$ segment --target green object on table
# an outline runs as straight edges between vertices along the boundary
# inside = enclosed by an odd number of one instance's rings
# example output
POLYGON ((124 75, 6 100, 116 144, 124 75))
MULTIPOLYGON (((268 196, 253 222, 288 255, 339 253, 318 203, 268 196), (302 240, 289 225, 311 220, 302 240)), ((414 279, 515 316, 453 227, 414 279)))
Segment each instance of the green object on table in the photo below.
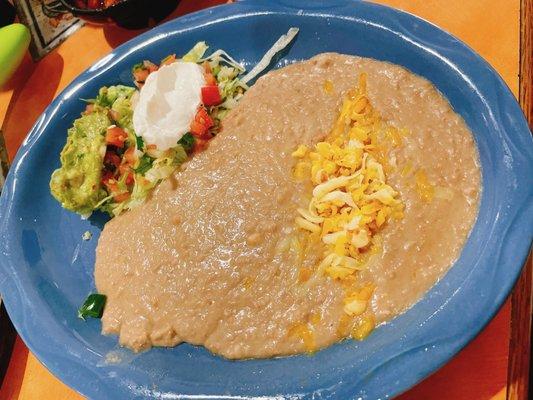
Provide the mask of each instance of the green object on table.
POLYGON ((0 87, 4 84, 15 71, 21 62, 30 42, 30 33, 27 27, 19 23, 15 23, 2 28, 0 28, 0 87))

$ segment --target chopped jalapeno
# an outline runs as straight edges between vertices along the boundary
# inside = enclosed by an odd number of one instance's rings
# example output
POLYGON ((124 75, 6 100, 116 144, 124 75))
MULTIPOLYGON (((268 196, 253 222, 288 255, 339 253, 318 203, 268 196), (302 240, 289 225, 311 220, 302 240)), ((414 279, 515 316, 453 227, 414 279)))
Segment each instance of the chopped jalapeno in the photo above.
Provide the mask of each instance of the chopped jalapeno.
POLYGON ((136 141, 136 145, 138 150, 142 151, 142 150, 144 146, 144 141, 142 137, 135 135, 136 141))
POLYGON ((194 147, 195 141, 195 137, 189 132, 188 132, 179 139, 178 144, 182 145, 182 146, 187 153, 191 151, 194 147))
POLYGON ((106 296, 101 294, 93 293, 88 296, 83 304, 78 311, 78 317, 85 320, 86 317, 101 318, 106 301, 106 296))
POLYGON ((147 172, 152 166, 154 159, 149 156, 145 154, 140 158, 139 165, 135 170, 136 173, 143 174, 147 172))

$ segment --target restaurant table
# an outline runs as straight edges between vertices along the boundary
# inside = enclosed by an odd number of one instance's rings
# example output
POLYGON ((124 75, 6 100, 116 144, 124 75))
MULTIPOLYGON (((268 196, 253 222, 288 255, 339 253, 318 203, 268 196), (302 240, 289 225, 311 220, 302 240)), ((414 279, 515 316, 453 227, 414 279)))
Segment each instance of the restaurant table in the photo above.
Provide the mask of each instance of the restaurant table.
MULTIPOLYGON (((80 73, 116 46, 139 34, 141 31, 130 31, 114 26, 100 26, 86 25, 42 60, 34 64, 28 55, 17 72, 0 94, 0 122, 4 135, 9 158, 13 158, 19 146, 37 118, 56 95, 80 73)), ((520 0, 380 0, 378 2, 399 8, 431 21, 464 41, 482 56, 499 72, 514 94, 518 97, 520 48, 520 0)), ((398 398, 402 400, 413 399, 417 400, 448 399, 460 400, 495 399, 505 399, 507 393, 511 330, 511 303, 509 299, 482 333, 441 369, 398 398)), ((17 338, 4 382, 0 390, 0 400, 33 399, 75 400, 83 398, 62 383, 43 367, 21 340, 17 338)), ((183 0, 170 18, 225 2, 214 0, 183 0)), ((522 0, 522 6, 532 7, 530 1, 522 0)))

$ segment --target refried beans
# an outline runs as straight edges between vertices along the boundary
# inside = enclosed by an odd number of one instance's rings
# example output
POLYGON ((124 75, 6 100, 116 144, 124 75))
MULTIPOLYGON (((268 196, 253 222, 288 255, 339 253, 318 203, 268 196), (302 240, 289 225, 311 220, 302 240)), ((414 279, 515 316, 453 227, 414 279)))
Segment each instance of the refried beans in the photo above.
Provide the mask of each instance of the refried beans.
POLYGON ((403 138, 403 146, 390 150, 395 166, 387 176, 388 183, 398 192, 405 206, 403 219, 389 221, 383 230, 381 249, 356 276, 358 281, 372 283, 374 289, 367 313, 372 313, 377 324, 387 321, 409 308, 442 277, 458 257, 477 215, 480 186, 480 172, 476 147, 469 129, 430 82, 396 65, 365 58, 328 53, 271 72, 258 80, 224 121, 224 129, 210 144, 207 150, 198 154, 171 178, 161 183, 145 204, 113 219, 104 228, 97 246, 95 276, 98 291, 108 297, 102 320, 104 334, 119 334, 120 344, 137 351, 154 346, 173 346, 183 342, 204 346, 213 352, 232 359, 268 357, 300 353, 325 347, 348 336, 342 328, 344 287, 337 281, 323 275, 311 286, 300 284, 298 277, 300 265, 313 270, 320 261, 324 250, 320 244, 308 248, 303 261, 285 249, 295 231, 296 208, 309 196, 309 186, 293 179, 294 158, 290 154, 300 145, 312 146, 327 136, 337 116, 345 93, 356 86, 361 73, 366 73, 368 97, 387 123, 411 132, 403 138), (415 171, 421 171, 437 193, 429 202, 421 196, 415 171), (304 325, 308 331, 294 331, 304 325))

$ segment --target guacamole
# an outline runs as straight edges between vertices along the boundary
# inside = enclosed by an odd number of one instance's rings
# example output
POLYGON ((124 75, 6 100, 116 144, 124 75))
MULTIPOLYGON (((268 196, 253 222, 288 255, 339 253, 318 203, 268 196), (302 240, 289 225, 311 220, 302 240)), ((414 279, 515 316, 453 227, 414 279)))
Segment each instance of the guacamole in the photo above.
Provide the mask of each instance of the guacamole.
POLYGON ((114 122, 116 125, 124 129, 128 134, 128 138, 131 143, 135 143, 137 138, 134 132, 133 123, 133 116, 132 97, 136 91, 136 89, 132 87, 121 85, 115 85, 117 86, 102 87, 93 103, 97 109, 104 108, 113 111, 116 118, 114 122))
POLYGON ((101 174, 104 154, 106 146, 105 139, 106 130, 112 123, 104 109, 78 118, 68 132, 67 142, 60 155, 61 167, 54 172, 51 178, 50 184, 51 194, 67 209, 88 216, 95 208, 97 204, 108 195, 101 185, 101 174))

